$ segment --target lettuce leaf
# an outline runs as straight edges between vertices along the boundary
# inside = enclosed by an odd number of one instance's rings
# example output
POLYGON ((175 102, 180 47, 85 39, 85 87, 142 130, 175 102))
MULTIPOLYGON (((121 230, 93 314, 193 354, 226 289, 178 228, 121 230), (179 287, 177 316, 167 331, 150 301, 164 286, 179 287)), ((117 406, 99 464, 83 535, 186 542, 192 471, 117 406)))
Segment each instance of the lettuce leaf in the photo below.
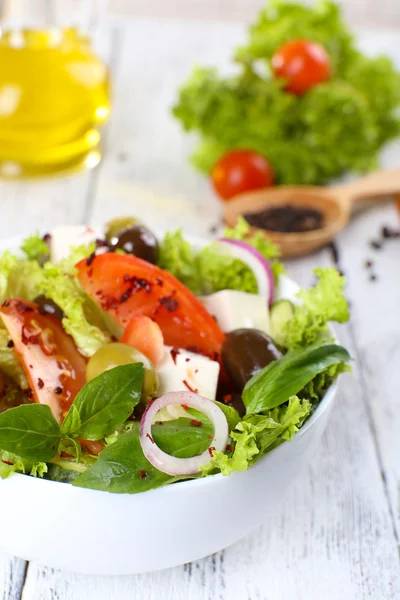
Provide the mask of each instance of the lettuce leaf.
POLYGON ((223 452, 215 451, 209 464, 202 467, 202 475, 209 475, 220 472, 224 475, 230 475, 233 471, 245 471, 262 456, 283 442, 291 440, 311 412, 312 404, 308 399, 301 400, 296 395, 289 399, 287 405, 275 408, 260 415, 249 415, 237 424, 235 429, 230 435, 232 440, 233 452, 223 452))
POLYGON ((202 290, 201 283, 198 271, 196 267, 196 253, 189 242, 185 240, 181 228, 173 232, 167 232, 163 240, 160 245, 160 252, 158 266, 163 269, 168 271, 191 290, 195 294, 201 294, 202 290))
POLYGON ((317 268, 313 271, 319 278, 317 284, 308 290, 300 290, 297 295, 302 304, 295 307, 293 316, 284 326, 285 346, 289 349, 310 345, 326 336, 328 322, 333 321, 341 323, 347 322, 349 318, 349 311, 347 302, 343 292, 343 288, 346 280, 335 268, 317 268))
POLYGON ((10 338, 6 329, 0 327, 0 372, 4 373, 14 380, 22 390, 28 388, 28 382, 21 366, 17 355, 13 347, 9 347, 10 338))
POLYGON ((47 472, 48 468, 46 463, 42 462, 36 462, 22 458, 16 455, 0 449, 0 478, 4 479, 16 472, 32 475, 33 476, 42 478, 47 472))
MULTIPOLYGON (((221 255, 217 246, 212 243, 206 246, 197 253, 184 238, 181 229, 166 234, 160 245, 160 255, 159 266, 171 273, 191 290, 195 295, 208 294, 225 289, 230 289, 253 293, 257 293, 257 284, 253 273, 249 267, 239 260, 225 255, 221 255)), ((240 218, 235 228, 225 230, 224 237, 245 241, 256 248, 270 263, 276 281, 284 270, 283 264, 279 262, 280 250, 261 231, 253 235, 250 226, 244 219, 240 218)))
POLYGON ((0 256, 0 304, 8 297, 19 297, 28 300, 32 300, 41 293, 43 278, 42 270, 37 261, 28 260, 19 258, 7 250, 0 256))
POLYGON ((34 260, 40 262, 44 262, 44 260, 49 258, 49 247, 40 235, 38 231, 36 233, 24 239, 21 245, 21 249, 25 254, 29 260, 34 260))
POLYGON ((86 246, 82 246, 73 250, 68 258, 56 264, 48 262, 43 267, 44 280, 43 285, 43 293, 50 298, 62 309, 66 316, 62 321, 65 331, 72 336, 78 348, 87 356, 91 356, 101 347, 108 343, 111 338, 103 329, 96 324, 92 324, 88 319, 89 309, 92 309, 92 304, 84 292, 75 276, 74 266, 80 259, 89 255, 91 249, 86 246))

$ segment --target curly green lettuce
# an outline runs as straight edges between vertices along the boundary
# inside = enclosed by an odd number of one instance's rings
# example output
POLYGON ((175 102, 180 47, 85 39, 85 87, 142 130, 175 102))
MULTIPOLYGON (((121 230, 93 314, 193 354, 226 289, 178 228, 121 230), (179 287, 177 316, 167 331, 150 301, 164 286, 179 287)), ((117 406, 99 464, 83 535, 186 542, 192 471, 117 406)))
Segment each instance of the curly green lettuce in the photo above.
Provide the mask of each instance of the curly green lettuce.
POLYGON ((27 300, 32 300, 41 293, 43 278, 43 274, 40 265, 34 260, 28 260, 20 258, 6 250, 0 257, 0 304, 8 297, 20 297, 27 300))
POLYGON ((262 456, 285 441, 291 440, 310 414, 312 405, 308 399, 301 400, 296 396, 292 396, 286 405, 269 410, 264 414, 247 416, 237 424, 235 429, 230 433, 232 450, 224 452, 214 451, 212 459, 208 465, 202 467, 201 471, 204 476, 220 472, 224 475, 230 475, 233 471, 245 471, 262 456))
POLYGON ((21 249, 29 260, 35 260, 39 262, 43 262, 49 258, 49 247, 40 235, 38 231, 36 233, 24 239, 21 245, 21 249))
POLYGON ((42 292, 47 297, 52 299, 63 311, 65 315, 62 321, 65 331, 72 336, 78 348, 87 356, 91 356, 101 347, 110 342, 110 336, 100 325, 104 322, 93 324, 93 317, 101 316, 94 313, 93 305, 83 291, 75 275, 74 265, 81 259, 87 256, 91 253, 92 248, 85 246, 72 249, 70 257, 56 264, 48 261, 43 267, 44 280, 42 286, 42 292))
POLYGON ((4 479, 16 472, 22 473, 41 478, 47 473, 48 469, 47 464, 43 462, 36 462, 24 459, 16 455, 0 449, 0 478, 4 479))
POLYGON ((293 183, 314 184, 323 183, 349 170, 360 172, 375 168, 379 151, 383 144, 400 133, 400 77, 391 61, 385 57, 371 58, 363 55, 357 48, 353 37, 343 21, 339 7, 331 2, 322 1, 311 7, 299 3, 271 0, 260 14, 257 21, 250 29, 248 44, 235 52, 235 60, 238 65, 238 74, 228 77, 221 76, 216 69, 197 67, 179 93, 173 113, 185 130, 197 133, 200 139, 192 160, 196 167, 208 173, 223 154, 232 149, 243 148, 253 150, 265 156, 273 166, 278 183, 293 183), (284 90, 284 82, 271 76, 270 62, 273 54, 286 41, 300 38, 313 40, 325 46, 332 64, 332 77, 328 82, 314 87, 300 98, 284 90))
MULTIPOLYGON (((257 293, 257 284, 254 274, 248 266, 239 260, 226 255, 221 254, 216 244, 211 243, 197 253, 184 238, 181 229, 166 234, 160 245, 160 253, 159 266, 170 272, 190 289, 195 295, 208 294, 225 289, 230 289, 253 293, 257 293)), ((252 233, 249 224, 241 217, 235 228, 227 228, 224 233, 224 237, 234 239, 242 240, 256 248, 270 263, 275 281, 284 270, 283 264, 278 260, 280 249, 268 239, 262 232, 252 233)))
POLYGON ((317 268, 313 271, 319 278, 317 284, 308 290, 300 290, 297 295, 302 304, 295 306, 293 316, 284 326, 285 347, 289 349, 310 345, 326 335, 328 322, 333 321, 341 323, 347 322, 349 318, 348 304, 344 295, 343 290, 346 280, 335 268, 317 268))
POLYGON ((0 372, 7 374, 22 390, 28 388, 28 382, 16 353, 10 342, 11 338, 5 328, 0 327, 0 372))

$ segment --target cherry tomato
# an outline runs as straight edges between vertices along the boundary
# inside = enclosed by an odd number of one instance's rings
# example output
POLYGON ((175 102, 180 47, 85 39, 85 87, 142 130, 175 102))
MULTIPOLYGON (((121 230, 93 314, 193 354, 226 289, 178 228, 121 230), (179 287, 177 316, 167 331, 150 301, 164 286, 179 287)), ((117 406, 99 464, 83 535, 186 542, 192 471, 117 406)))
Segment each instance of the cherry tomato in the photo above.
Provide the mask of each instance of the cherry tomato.
POLYGON ((161 330, 166 344, 199 352, 211 357, 219 355, 224 335, 214 319, 195 296, 181 283, 169 273, 153 265, 134 256, 106 253, 81 261, 76 265, 79 280, 84 290, 99 306, 113 317, 125 329, 133 317, 144 315, 156 322, 161 330))
POLYGON ((133 347, 145 356, 155 365, 161 360, 164 354, 164 343, 162 331, 157 323, 146 316, 139 315, 132 318, 119 341, 133 347))
POLYGON ((282 45, 272 58, 272 69, 276 77, 281 77, 287 81, 286 90, 297 95, 301 95, 311 88, 318 84, 328 80, 331 74, 331 65, 330 60, 323 46, 313 41, 301 40, 293 40, 282 45))
POLYGON ((272 169, 267 160, 262 156, 253 151, 245 150, 234 150, 224 155, 214 166, 211 175, 214 188, 218 195, 224 200, 228 200, 241 193, 271 186, 274 182, 274 174, 272 169))
POLYGON ((63 420, 77 393, 86 383, 85 374, 86 360, 78 351, 73 340, 63 329, 59 320, 52 315, 41 313, 36 304, 15 298, 4 302, 0 309, 1 317, 14 343, 15 351, 19 357, 30 386, 32 401, 49 405, 55 417, 60 424, 63 420))

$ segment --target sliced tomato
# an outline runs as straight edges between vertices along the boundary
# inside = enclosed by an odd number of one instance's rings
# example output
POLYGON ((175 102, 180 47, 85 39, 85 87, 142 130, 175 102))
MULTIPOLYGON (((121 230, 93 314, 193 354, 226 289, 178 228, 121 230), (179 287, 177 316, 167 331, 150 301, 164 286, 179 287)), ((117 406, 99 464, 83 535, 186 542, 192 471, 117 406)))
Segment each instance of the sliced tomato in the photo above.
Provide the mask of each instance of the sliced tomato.
POLYGON ((155 365, 161 360, 164 354, 164 341, 162 332, 158 324, 147 316, 139 315, 132 318, 125 330, 120 341, 137 349, 148 358, 155 365))
POLYGON ((54 316, 40 313, 37 304, 17 299, 6 300, 0 308, 1 317, 14 343, 14 347, 19 357, 30 386, 29 395, 32 401, 49 405, 56 419, 61 423, 64 418, 76 395, 86 382, 85 376, 86 360, 78 351, 73 340, 63 329, 60 321, 54 316))
POLYGON ((147 316, 160 326, 166 344, 202 353, 213 358, 219 356, 224 335, 215 320, 206 310, 197 298, 181 283, 169 273, 145 261, 133 256, 106 253, 81 261, 77 266, 79 280, 83 288, 97 303, 101 308, 111 315, 124 328, 128 325, 132 318, 141 315, 147 316))

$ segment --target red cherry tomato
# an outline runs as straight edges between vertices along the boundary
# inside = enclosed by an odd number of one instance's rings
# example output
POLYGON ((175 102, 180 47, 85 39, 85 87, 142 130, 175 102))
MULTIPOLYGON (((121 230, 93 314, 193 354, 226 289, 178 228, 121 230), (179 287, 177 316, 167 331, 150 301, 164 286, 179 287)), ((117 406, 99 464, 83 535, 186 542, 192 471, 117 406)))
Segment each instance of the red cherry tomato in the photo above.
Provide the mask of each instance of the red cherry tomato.
POLYGON ((199 352, 214 358, 219 354, 225 336, 214 319, 195 296, 181 283, 169 273, 135 256, 106 253, 97 256, 89 261, 85 259, 77 264, 78 278, 84 290, 102 309, 108 313, 125 329, 133 318, 142 315, 148 317, 158 325, 163 335, 165 344, 199 352))
POLYGON ((241 193, 271 186, 274 182, 274 173, 268 161, 262 156, 253 151, 243 150, 234 150, 224 155, 214 166, 211 175, 214 188, 219 196, 223 199, 227 200, 241 193))
POLYGON ((282 45, 272 58, 272 69, 276 77, 281 77, 287 81, 286 90, 297 95, 301 95, 311 88, 318 84, 328 80, 331 74, 331 67, 330 60, 323 46, 317 43, 305 40, 293 40, 282 45))

